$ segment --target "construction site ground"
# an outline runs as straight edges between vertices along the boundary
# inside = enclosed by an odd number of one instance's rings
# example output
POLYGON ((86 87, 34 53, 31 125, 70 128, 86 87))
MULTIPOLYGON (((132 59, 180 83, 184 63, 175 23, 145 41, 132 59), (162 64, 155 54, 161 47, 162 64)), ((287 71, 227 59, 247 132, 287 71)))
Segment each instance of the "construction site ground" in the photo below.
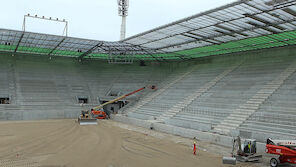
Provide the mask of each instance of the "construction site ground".
MULTIPOLYGON (((228 148, 205 142, 199 141, 197 155, 193 156, 192 145, 192 139, 185 138, 129 125, 124 124, 110 120, 98 120, 98 125, 90 125, 80 126, 77 122, 77 120, 66 120, 27 121, 4 121, 0 122, 0 167, 13 167, 22 166, 31 167, 35 166, 48 167, 96 167, 100 166, 105 167, 162 167, 166 166, 175 167, 226 167, 234 165, 222 165, 222 155, 230 155, 231 148, 228 148)), ((240 167, 269 166, 265 159, 262 163, 239 163, 235 166, 240 167)))

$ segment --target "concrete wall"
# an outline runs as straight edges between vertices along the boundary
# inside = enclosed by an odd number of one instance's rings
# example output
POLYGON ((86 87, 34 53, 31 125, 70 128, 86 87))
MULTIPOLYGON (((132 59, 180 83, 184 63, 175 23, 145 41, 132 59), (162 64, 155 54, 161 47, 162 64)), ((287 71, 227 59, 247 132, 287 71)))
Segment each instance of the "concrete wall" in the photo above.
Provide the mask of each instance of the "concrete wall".
POLYGON ((222 136, 220 135, 207 132, 204 132, 192 129, 184 128, 171 125, 169 125, 161 123, 146 121, 134 118, 127 117, 119 114, 117 115, 113 115, 112 118, 114 120, 120 122, 138 126, 149 129, 154 129, 154 130, 167 133, 181 136, 191 138, 196 137, 200 140, 215 143, 226 146, 230 146, 232 141, 232 137, 228 136, 222 136))
MULTIPOLYGON (((289 47, 287 48, 280 48, 264 50, 233 56, 219 56, 212 58, 204 58, 205 69, 197 68, 196 72, 204 72, 208 69, 214 69, 222 64, 233 63, 242 61, 242 64, 218 82, 213 87, 196 99, 186 108, 172 117, 173 114, 164 112, 175 106, 170 104, 173 104, 181 100, 175 97, 183 99, 191 95, 199 85, 203 79, 205 81, 210 74, 206 73, 204 76, 193 73, 183 78, 171 87, 173 89, 167 89, 142 107, 127 113, 128 116, 136 119, 149 120, 153 120, 158 117, 165 120, 166 125, 172 125, 176 128, 182 127, 186 129, 217 132, 214 127, 221 123, 222 120, 231 122, 228 116, 245 104, 260 90, 267 84, 272 81, 284 71, 287 67, 296 62, 296 51, 295 47, 289 47), (189 81, 183 86, 179 86, 185 81, 189 81), (165 119, 166 115, 168 120, 165 119)), ((233 132, 233 136, 238 135, 247 138, 254 138, 261 142, 266 142, 266 138, 285 139, 295 138, 296 132, 296 119, 295 100, 296 91, 295 87, 296 83, 296 72, 282 83, 281 87, 260 105, 259 110, 255 111, 252 115, 242 122, 238 124, 239 127, 233 132), (248 126, 243 126, 247 123, 248 126)), ((240 120, 239 114, 235 119, 240 120)), ((168 133, 175 133, 173 130, 168 133)))
MULTIPOLYGON (((228 56, 226 60, 222 57, 218 57, 213 59, 209 58, 192 61, 164 62, 162 63, 145 62, 146 66, 140 66, 137 61, 130 65, 110 64, 106 61, 86 60, 80 63, 77 59, 60 57, 54 57, 51 59, 45 56, 41 56, 15 55, 16 56, 7 55, 0 53, 0 97, 9 97, 11 104, 7 105, 0 105, 0 120, 28 120, 49 119, 76 118, 81 109, 88 109, 92 106, 99 104, 99 98, 105 96, 111 90, 119 90, 124 93, 134 90, 143 86, 154 84, 156 86, 178 70, 185 71, 194 64, 201 64, 214 63, 222 61, 227 61, 234 59, 239 59, 239 57, 234 57, 228 56), (78 97, 88 98, 89 104, 82 107, 78 104, 78 97)), ((140 97, 145 94, 145 91, 137 94, 140 97)))
MULTIPOLYGON (((88 109, 92 106, 99 104, 99 98, 105 96, 110 90, 119 89, 123 93, 131 91, 149 84, 156 84, 156 85, 178 68, 186 68, 185 63, 170 63, 154 64, 146 63, 148 66, 140 66, 137 62, 131 65, 108 64, 106 61, 88 61, 80 62, 75 59, 54 57, 52 60, 44 56, 20 56, 0 55, 0 97, 10 97, 12 104, 0 105, 0 120, 23 120, 46 119, 71 118, 76 118, 82 108, 88 109), (89 104, 82 107, 78 104, 77 97, 88 97, 89 104)), ((146 92, 141 92, 134 96, 140 96, 146 92)))
MULTIPOLYGON (((180 136, 190 138, 196 137, 198 140, 213 143, 224 146, 228 147, 232 147, 233 137, 216 134, 208 132, 204 132, 197 130, 179 127, 171 125, 169 125, 161 123, 155 123, 138 119, 134 118, 130 118, 119 114, 117 115, 112 115, 113 120, 127 124, 138 126, 148 129, 152 129, 157 131, 166 133, 180 136)), ((257 152, 260 153, 264 153, 265 151, 265 143, 257 142, 257 152)), ((244 139, 242 139, 242 142, 244 142, 244 139)))
MULTIPOLYGON (((0 55, 0 97, 9 97, 11 100, 11 104, 5 105, 0 105, 0 120, 28 120, 51 119, 76 118, 82 109, 89 109, 93 106, 99 104, 99 98, 105 96, 111 90, 119 90, 124 93, 128 92, 149 84, 153 84, 160 85, 177 71, 185 71, 190 68, 194 64, 215 64, 238 61, 242 59, 249 63, 266 60, 271 61, 276 61, 280 58, 289 62, 296 61, 296 49, 292 47, 287 48, 282 48, 265 50, 258 52, 253 52, 236 55, 220 56, 203 58, 193 61, 161 63, 151 64, 147 62, 147 66, 141 66, 137 63, 130 65, 109 64, 105 61, 88 61, 80 62, 75 59, 69 58, 56 58, 50 59, 45 56, 20 56, 0 55), (78 105, 77 97, 87 97, 90 104, 83 106, 78 105)), ((169 124, 153 123, 148 121, 138 120, 145 116, 139 114, 134 117, 139 119, 125 117, 118 115, 114 119, 118 121, 143 127, 148 129, 152 128, 159 131, 191 138, 196 137, 201 140, 216 143, 221 145, 230 146, 232 142, 232 137, 215 134, 208 132, 201 132, 211 129, 210 125, 199 124, 179 125, 183 122, 174 122, 169 124)), ((267 137, 281 138, 281 135, 266 133, 238 131, 232 135, 240 135, 247 138, 255 138, 259 141, 264 142, 267 137)), ((258 143, 258 150, 264 152, 264 143, 258 143)), ((142 92, 136 95, 140 97, 146 94, 142 92)), ((149 115, 147 119, 154 119, 149 115)))

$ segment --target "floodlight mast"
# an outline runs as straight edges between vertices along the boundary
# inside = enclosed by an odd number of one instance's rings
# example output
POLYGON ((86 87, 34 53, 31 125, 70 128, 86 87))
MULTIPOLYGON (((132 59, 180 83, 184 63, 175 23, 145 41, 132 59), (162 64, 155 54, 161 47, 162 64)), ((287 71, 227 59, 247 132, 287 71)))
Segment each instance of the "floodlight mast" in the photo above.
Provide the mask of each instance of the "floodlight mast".
POLYGON ((47 20, 57 22, 65 23, 65 26, 63 32, 62 36, 63 35, 68 36, 68 21, 64 20, 66 19, 60 20, 57 18, 55 19, 51 17, 48 17, 48 18, 44 16, 41 17, 37 15, 33 16, 29 14, 26 15, 24 15, 23 25, 22 28, 23 32, 27 31, 26 30, 26 19, 27 17, 37 19, 47 20))
POLYGON ((122 18, 121 30, 120 35, 120 40, 121 40, 125 39, 126 31, 126 18, 128 15, 129 0, 118 0, 118 8, 119 16, 123 17, 122 18))

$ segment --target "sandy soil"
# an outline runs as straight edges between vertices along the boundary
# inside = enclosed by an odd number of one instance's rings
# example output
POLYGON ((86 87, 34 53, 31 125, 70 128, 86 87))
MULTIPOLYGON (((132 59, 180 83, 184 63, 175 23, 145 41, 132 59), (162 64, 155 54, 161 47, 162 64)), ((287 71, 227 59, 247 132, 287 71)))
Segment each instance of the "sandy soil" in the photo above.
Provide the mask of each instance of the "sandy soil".
MULTIPOLYGON (((24 121, 0 122, 0 167, 7 167, 22 166, 31 167, 35 166, 50 167, 96 167, 100 166, 105 167, 162 167, 166 166, 175 167, 226 167, 231 165, 222 165, 222 155, 214 153, 217 148, 213 147, 207 149, 207 145, 203 143, 198 143, 198 156, 192 155, 192 147, 189 139, 153 132, 149 132, 141 131, 136 128, 130 129, 130 126, 107 120, 99 121, 98 125, 79 126, 74 120, 49 120, 47 121, 24 121)), ((239 164, 235 166, 249 167, 254 166, 253 164, 239 164)))

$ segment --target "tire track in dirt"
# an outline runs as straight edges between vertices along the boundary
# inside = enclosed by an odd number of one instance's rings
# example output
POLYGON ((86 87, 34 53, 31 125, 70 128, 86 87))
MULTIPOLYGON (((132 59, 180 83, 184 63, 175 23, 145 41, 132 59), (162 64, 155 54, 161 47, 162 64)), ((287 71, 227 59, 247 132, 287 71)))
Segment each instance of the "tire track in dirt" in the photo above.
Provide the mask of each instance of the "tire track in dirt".
POLYGON ((46 166, 77 166, 78 163, 79 165, 78 166, 82 166, 94 160, 96 160, 97 161, 99 157, 103 157, 101 155, 99 156, 96 154, 91 154, 94 152, 98 152, 99 149, 101 152, 102 142, 102 135, 98 135, 95 131, 99 128, 96 126, 81 126, 77 125, 77 128, 74 130, 78 133, 74 133, 74 136, 77 136, 72 138, 71 142, 70 143, 67 139, 59 142, 63 142, 67 143, 67 145, 48 158, 48 159, 42 162, 41 161, 41 165, 46 166), (73 159, 74 158, 78 158, 81 160, 73 165, 71 159, 73 159))
MULTIPOLYGON (((73 137, 69 134, 76 134, 72 132, 75 132, 76 129, 76 133, 77 131, 77 126, 73 126, 69 129, 65 129, 61 135, 56 135, 49 137, 51 138, 44 139, 44 141, 40 141, 41 144, 35 144, 35 145, 30 147, 30 148, 23 150, 26 151, 21 153, 21 154, 32 155, 32 154, 36 154, 36 151, 39 151, 39 153, 42 148, 45 148, 49 149, 53 148, 57 149, 56 148, 52 146, 49 148, 49 145, 55 143, 55 142, 60 143, 64 143, 60 141, 62 141, 68 138, 69 137, 73 137)), ((55 150, 56 153, 59 150, 55 150)))
MULTIPOLYGON (((82 167, 80 166, 95 167, 99 166, 106 167, 144 167, 159 166, 181 167, 179 166, 197 167, 210 166, 227 167, 221 163, 221 158, 215 154, 200 151, 198 156, 193 156, 190 147, 178 144, 163 138, 158 138, 151 136, 145 132, 141 133, 115 127, 113 121, 98 121, 98 125, 81 126, 72 120, 67 120, 54 126, 54 121, 50 122, 45 126, 42 121, 36 121, 35 125, 22 124, 12 127, 10 131, 17 130, 30 129, 29 134, 23 140, 19 140, 26 132, 21 133, 16 140, 23 141, 12 145, 12 151, 0 154, 8 159, 0 159, 0 167, 15 167, 19 166, 34 167, 82 167), (16 151, 14 147, 27 142, 27 145, 16 151), (14 156, 20 150, 24 155, 17 158, 14 156), (41 133, 45 136, 39 136, 42 128, 46 129, 47 133, 41 133), (32 140, 29 135, 37 137, 32 140), (34 127, 37 133, 34 134, 34 127)), ((5 139, 3 145, 10 143, 9 139, 5 139)), ((8 150, 6 148, 2 150, 8 150)))
POLYGON ((73 128, 75 127, 71 124, 67 126, 62 126, 64 127, 57 130, 55 129, 48 133, 49 134, 41 137, 37 137, 25 142, 16 144, 17 145, 10 146, 4 150, 2 148, 0 151, 5 154, 3 154, 0 156, 1 160, 3 158, 15 157, 15 155, 21 153, 26 150, 30 150, 30 148, 34 148, 34 147, 38 148, 38 144, 40 146, 46 144, 44 141, 44 140, 49 139, 55 136, 60 139, 60 135, 64 133, 70 129, 68 128, 73 128), (18 149, 15 149, 11 150, 11 147, 16 148, 18 149))
MULTIPOLYGON (((62 128, 57 129, 59 130, 55 129, 47 133, 47 135, 39 135, 42 137, 35 137, 31 139, 27 140, 26 141, 22 143, 18 143, 14 145, 11 145, 11 144, 4 147, 0 148, 0 152, 1 152, 5 151, 3 150, 7 148, 20 146, 32 143, 33 142, 37 141, 41 139, 49 137, 55 134, 56 133, 58 133, 64 129, 62 128)), ((65 126, 64 128, 66 128, 65 126)))
POLYGON ((148 144, 140 138, 128 137, 123 138, 123 140, 128 143, 125 145, 129 145, 132 144, 136 146, 137 147, 141 147, 154 152, 156 153, 160 153, 164 155, 170 156, 171 154, 167 152, 165 152, 152 146, 151 147, 151 142, 149 147, 148 144), (146 144, 143 144, 144 143, 146 144))

